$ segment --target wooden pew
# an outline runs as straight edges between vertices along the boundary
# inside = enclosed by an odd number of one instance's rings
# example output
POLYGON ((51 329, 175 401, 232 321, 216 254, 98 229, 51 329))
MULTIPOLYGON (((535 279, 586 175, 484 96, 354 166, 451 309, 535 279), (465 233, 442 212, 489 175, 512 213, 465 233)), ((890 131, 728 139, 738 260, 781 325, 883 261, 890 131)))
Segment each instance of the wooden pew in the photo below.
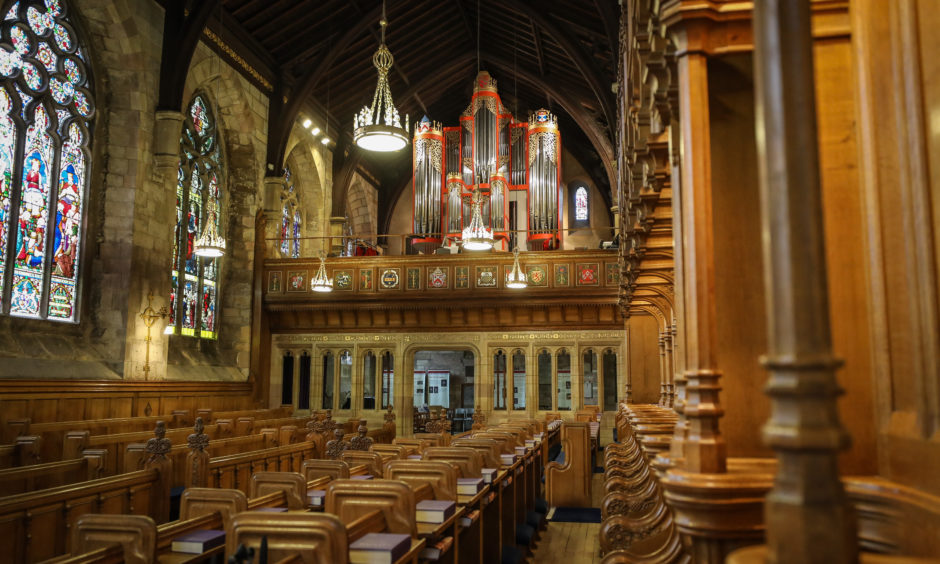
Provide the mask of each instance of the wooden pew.
POLYGON ((591 507, 591 482, 593 471, 591 467, 589 427, 587 423, 576 422, 562 424, 561 438, 565 455, 564 466, 552 461, 545 467, 546 479, 546 498, 550 506, 591 507))
POLYGON ((107 450, 89 449, 82 453, 82 458, 44 464, 31 465, 0 470, 0 497, 70 484, 105 477, 107 450))

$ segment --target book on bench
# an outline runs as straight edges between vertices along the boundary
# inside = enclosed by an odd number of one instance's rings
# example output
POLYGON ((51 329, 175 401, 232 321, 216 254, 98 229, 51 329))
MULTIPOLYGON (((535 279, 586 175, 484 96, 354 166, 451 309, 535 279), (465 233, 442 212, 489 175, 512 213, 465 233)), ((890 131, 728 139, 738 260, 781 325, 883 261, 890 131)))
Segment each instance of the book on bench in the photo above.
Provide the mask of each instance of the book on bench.
POLYGON ((475 495, 481 491, 485 486, 483 478, 458 478, 457 483, 457 493, 460 495, 475 495))
POLYGON ((438 561, 445 554, 450 550, 454 543, 454 537, 446 537, 436 543, 432 544, 421 551, 419 558, 422 560, 438 561))
POLYGON ((484 468, 480 470, 485 484, 491 484, 495 478, 498 472, 498 469, 490 468, 484 468))
POLYGON ((354 564, 392 564, 404 556, 411 547, 411 536, 406 534, 376 533, 369 533, 349 545, 349 563, 354 564))
POLYGON ((225 543, 225 530, 196 530, 176 538, 172 540, 171 549, 174 552, 179 552, 191 554, 201 554, 225 543))
POLYGON ((454 514, 456 506, 455 502, 443 500, 424 500, 416 504, 415 520, 421 523, 442 524, 454 514))
POLYGON ((517 455, 513 454, 504 453, 500 455, 501 459, 501 464, 506 466, 510 466, 514 464, 517 459, 517 455))
POLYGON ((322 507, 324 504, 326 492, 325 490, 312 490, 307 492, 308 505, 315 507, 322 507))

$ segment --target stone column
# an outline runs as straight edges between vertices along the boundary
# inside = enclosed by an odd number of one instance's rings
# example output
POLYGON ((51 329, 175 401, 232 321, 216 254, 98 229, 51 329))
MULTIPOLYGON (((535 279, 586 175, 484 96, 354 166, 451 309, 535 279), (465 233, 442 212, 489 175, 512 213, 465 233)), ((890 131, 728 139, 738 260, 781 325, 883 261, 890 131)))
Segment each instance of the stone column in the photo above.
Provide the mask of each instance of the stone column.
POLYGON ((263 208, 266 221, 263 235, 265 242, 264 246, 265 252, 265 257, 256 257, 256 261, 266 258, 278 258, 282 257, 279 240, 282 217, 280 198, 281 194, 284 189, 284 180, 283 176, 266 175, 263 182, 263 208))
POLYGON ((343 228, 346 221, 346 217, 331 217, 330 220, 329 234, 331 238, 329 245, 330 245, 328 253, 331 256, 341 256, 344 249, 343 244, 343 228))
POLYGON ((760 176, 769 351, 763 362, 770 375, 766 389, 772 403, 771 417, 764 429, 764 440, 776 450, 780 469, 764 506, 770 562, 841 563, 857 562, 856 522, 839 479, 838 452, 848 446, 848 435, 839 422, 836 398, 841 392, 834 373, 841 362, 833 356, 830 331, 826 255, 818 155, 810 3, 805 0, 765 0, 755 3, 754 24, 755 46, 756 132, 760 176))

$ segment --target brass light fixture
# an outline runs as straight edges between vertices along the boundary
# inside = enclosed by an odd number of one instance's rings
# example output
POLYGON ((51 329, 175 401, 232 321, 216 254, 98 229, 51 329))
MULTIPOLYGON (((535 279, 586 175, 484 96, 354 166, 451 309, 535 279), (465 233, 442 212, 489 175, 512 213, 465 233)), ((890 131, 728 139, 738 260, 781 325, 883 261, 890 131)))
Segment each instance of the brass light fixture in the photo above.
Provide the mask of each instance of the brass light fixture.
POLYGON ((507 276, 506 285, 507 288, 516 289, 523 289, 527 287, 527 279, 525 274, 521 269, 519 262, 519 251, 517 248, 514 252, 514 259, 513 266, 510 272, 507 276))
POLYGON ((397 151, 405 147, 408 143, 409 117, 405 115, 405 124, 402 128, 400 113, 394 105, 387 78, 394 61, 393 57, 385 44, 385 29, 387 25, 385 4, 383 0, 382 16, 380 20, 381 36, 380 46, 373 56, 373 63, 378 73, 378 80, 371 106, 364 106, 354 118, 354 142, 362 149, 379 152, 397 151))
POLYGON ((325 266, 325 254, 320 254, 320 265, 316 274, 311 282, 311 290, 315 292, 322 292, 320 293, 331 292, 333 289, 333 280, 328 278, 325 266))
POLYGON ((472 209, 471 222, 462 230, 461 239, 464 249, 471 250, 488 250, 492 248, 494 243, 493 235, 493 231, 486 227, 483 221, 481 209, 483 197, 478 184, 473 191, 472 201, 471 205, 472 209))
POLYGON ((224 255, 226 244, 225 240, 219 235, 217 227, 217 203, 213 198, 210 202, 206 224, 201 235, 194 243, 194 251, 197 256, 209 258, 218 258, 224 255))
POLYGON ((143 367, 144 379, 148 381, 150 370, 150 345, 152 341, 151 332, 152 327, 158 319, 165 319, 170 315, 165 305, 158 310, 154 310, 152 306, 153 292, 152 289, 148 294, 147 298, 148 300, 147 307, 138 314, 147 328, 147 333, 145 339, 146 344, 145 363, 143 367))

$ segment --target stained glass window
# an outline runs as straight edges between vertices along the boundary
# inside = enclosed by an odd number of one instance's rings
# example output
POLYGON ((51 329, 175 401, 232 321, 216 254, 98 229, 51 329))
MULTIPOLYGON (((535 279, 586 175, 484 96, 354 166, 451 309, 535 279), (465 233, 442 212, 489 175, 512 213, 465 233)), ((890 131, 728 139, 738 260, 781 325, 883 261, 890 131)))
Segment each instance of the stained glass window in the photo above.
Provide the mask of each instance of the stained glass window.
POLYGON ((77 55, 78 40, 68 20, 67 2, 63 0, 23 0, 13 4, 2 21, 2 35, 10 40, 0 46, 0 312, 14 316, 77 322, 81 251, 83 243, 91 134, 93 130, 94 99, 86 61, 77 55))
POLYGON ((589 219, 588 210, 588 198, 587 189, 583 186, 576 188, 575 195, 575 221, 585 221, 589 219))
POLYGON ((176 188, 176 220, 172 258, 169 332, 186 336, 216 340, 218 333, 218 306, 220 258, 201 257, 195 254, 195 243, 208 221, 214 221, 217 229, 221 234, 220 213, 210 214, 209 209, 222 210, 222 189, 224 174, 217 136, 216 121, 206 98, 198 94, 191 102, 185 115, 181 139, 181 155, 176 188))
POLYGON ((280 250, 283 257, 290 258, 299 258, 300 252, 301 225, 302 221, 298 197, 290 167, 286 166, 284 170, 284 189, 281 195, 282 215, 280 241, 280 250))

